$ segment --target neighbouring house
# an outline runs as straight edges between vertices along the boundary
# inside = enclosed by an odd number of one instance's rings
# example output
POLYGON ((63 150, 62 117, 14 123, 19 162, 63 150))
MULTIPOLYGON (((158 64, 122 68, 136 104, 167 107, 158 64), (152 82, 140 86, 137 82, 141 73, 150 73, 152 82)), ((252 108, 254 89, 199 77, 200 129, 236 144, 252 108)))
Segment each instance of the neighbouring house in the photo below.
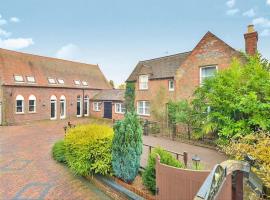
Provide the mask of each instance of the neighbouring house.
MULTIPOLYGON (((0 49, 0 124, 10 124, 28 121, 49 119, 54 120, 76 117, 87 117, 93 114, 96 107, 90 104, 93 98, 99 94, 102 95, 107 90, 114 99, 102 99, 101 101, 105 106, 106 113, 98 115, 101 117, 112 118, 116 116, 118 120, 122 116, 118 111, 123 111, 122 107, 116 109, 113 107, 117 104, 106 104, 115 100, 114 93, 119 93, 119 91, 114 91, 97 65, 86 64, 59 59, 40 56, 23 53, 2 49, 0 49), (107 105, 111 105, 110 109, 107 105), (117 114, 113 113, 117 110, 117 114)), ((116 102, 120 104, 123 100, 119 97, 116 102)))
POLYGON ((90 115, 94 117, 101 118, 107 118, 111 119, 118 120, 122 119, 126 111, 124 101, 125 90, 119 89, 112 89, 108 90, 103 90, 101 91, 97 94, 90 100, 92 108, 90 112, 90 115))
MULTIPOLYGON (((143 118, 152 120, 156 117, 152 116, 151 107, 155 104, 164 108, 164 112, 166 112, 166 105, 170 98, 172 100, 190 99, 192 98, 194 90, 202 84, 205 79, 214 75, 216 71, 226 69, 230 64, 233 58, 237 58, 244 62, 244 58, 242 53, 234 49, 212 33, 211 32, 207 32, 192 51, 141 61, 137 65, 127 80, 127 82, 135 82, 135 104, 138 114, 143 118), (162 87, 165 98, 164 103, 160 102, 158 105, 155 101, 161 101, 159 94, 162 87)), ((246 34, 244 35, 246 48, 246 53, 252 55, 256 53, 257 49, 258 33, 254 30, 254 26, 250 25, 246 34)))

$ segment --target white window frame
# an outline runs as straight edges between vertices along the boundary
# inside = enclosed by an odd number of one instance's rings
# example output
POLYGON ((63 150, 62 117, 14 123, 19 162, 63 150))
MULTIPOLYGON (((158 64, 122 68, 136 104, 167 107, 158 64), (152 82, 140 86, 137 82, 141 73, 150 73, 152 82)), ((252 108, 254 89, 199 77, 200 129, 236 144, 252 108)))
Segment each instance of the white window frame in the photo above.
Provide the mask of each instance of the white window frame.
POLYGON ((137 114, 143 116, 150 116, 150 103, 149 101, 138 101, 137 104, 137 114), (143 112, 141 113, 140 114, 139 104, 142 103, 143 107, 142 105, 143 112), (149 113, 146 113, 146 103, 148 103, 149 105, 149 113))
POLYGON ((169 86, 168 84, 169 90, 170 91, 174 91, 175 83, 174 85, 174 80, 172 79, 173 80, 169 80, 168 82, 169 86), (173 83, 173 87, 171 87, 171 83, 173 83))
POLYGON ((52 95, 50 99, 50 119, 52 120, 56 120, 57 118, 57 97, 54 95, 52 95), (55 112, 54 110, 55 117, 52 118, 51 115, 51 103, 54 103, 55 105, 55 112))
POLYGON ((88 86, 88 82, 86 81, 82 81, 82 85, 84 86, 88 86))
POLYGON ((140 75, 139 78, 139 90, 148 90, 149 86, 148 88, 149 79, 148 75, 140 75), (147 81, 142 80, 144 79, 147 81))
POLYGON ((22 95, 18 95, 16 96, 15 107, 15 113, 18 114, 24 114, 24 97, 22 95), (20 106, 17 105, 17 101, 22 101, 22 106, 21 104, 22 111, 20 112, 17 111, 17 108, 20 106))
POLYGON ((74 80, 74 84, 78 86, 82 84, 81 83, 80 80, 74 80))
POLYGON ((61 95, 60 100, 60 119, 65 119, 66 117, 66 97, 63 95, 61 95), (61 109, 62 109, 61 105, 63 102, 64 106, 63 115, 61 115, 61 109))
POLYGON ((17 83, 23 83, 24 81, 24 77, 20 75, 14 75, 13 78, 14 76, 14 81, 17 83), (19 80, 20 79, 22 80, 19 80))
POLYGON ((33 76, 26 76, 27 83, 33 84, 36 83, 35 77, 33 76))
POLYGON ((62 84, 66 84, 65 83, 63 79, 57 79, 57 81, 58 83, 64 85, 62 84))
POLYGON ((115 103, 115 113, 120 114, 124 114, 126 110, 124 103, 115 103))
POLYGON ((36 97, 34 95, 30 95, 28 99, 28 112, 31 113, 36 113, 36 97), (34 106, 33 104, 34 108, 34 111, 30 111, 30 100, 33 101, 34 101, 34 106))
POLYGON ((97 112, 101 111, 102 102, 93 102, 93 111, 97 112))
POLYGON ((216 69, 216 73, 218 70, 218 66, 216 65, 210 65, 206 66, 200 67, 200 85, 204 84, 203 83, 203 80, 207 78, 211 77, 213 76, 203 77, 202 76, 202 70, 207 68, 211 68, 215 67, 216 69))
POLYGON ((76 104, 76 116, 78 117, 82 117, 83 116, 82 111, 83 113, 82 108, 82 99, 81 95, 77 95, 76 104), (77 109, 78 103, 81 103, 79 104, 80 106, 79 111, 80 109, 80 113, 78 116, 77 110, 78 112, 78 107, 77 109))
POLYGON ((89 116, 89 97, 87 94, 84 98, 84 104, 83 109, 84 109, 85 109, 85 102, 86 104, 86 108, 87 113, 84 113, 84 110, 83 110, 84 117, 85 116, 89 116))
POLYGON ((57 83, 55 79, 56 78, 50 78, 50 76, 48 79, 48 83, 51 84, 56 84, 57 83))

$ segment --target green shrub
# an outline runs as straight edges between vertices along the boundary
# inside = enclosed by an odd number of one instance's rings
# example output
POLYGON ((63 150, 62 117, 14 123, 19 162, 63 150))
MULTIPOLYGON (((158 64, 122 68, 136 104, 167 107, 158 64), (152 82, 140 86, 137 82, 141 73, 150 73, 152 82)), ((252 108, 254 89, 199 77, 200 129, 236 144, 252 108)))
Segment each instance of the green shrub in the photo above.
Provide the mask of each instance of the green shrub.
POLYGON ((145 170, 143 173, 142 177, 143 183, 151 192, 155 193, 156 189, 156 169, 155 171, 156 159, 157 155, 161 156, 160 157, 160 162, 167 165, 179 168, 184 168, 184 164, 179 161, 169 153, 163 149, 159 147, 157 148, 155 148, 151 153, 148 158, 148 162, 145 170))
POLYGON ((139 120, 136 114, 128 112, 125 116, 124 120, 116 122, 114 126, 114 130, 115 134, 113 139, 112 152, 112 163, 114 174, 118 177, 126 182, 132 182, 135 178, 137 176, 140 165, 140 157, 142 153, 142 128, 140 124, 139 120))
POLYGON ((113 135, 113 131, 110 127, 102 125, 81 125, 74 128, 68 130, 67 134, 64 140, 65 144, 65 154, 67 163, 71 170, 77 174, 83 175, 96 174, 101 174, 105 175, 111 173, 111 147, 113 135))
POLYGON ((65 163, 66 162, 65 155, 65 148, 64 141, 62 140, 60 140, 56 142, 53 146, 52 151, 52 155, 55 160, 61 163, 65 163))

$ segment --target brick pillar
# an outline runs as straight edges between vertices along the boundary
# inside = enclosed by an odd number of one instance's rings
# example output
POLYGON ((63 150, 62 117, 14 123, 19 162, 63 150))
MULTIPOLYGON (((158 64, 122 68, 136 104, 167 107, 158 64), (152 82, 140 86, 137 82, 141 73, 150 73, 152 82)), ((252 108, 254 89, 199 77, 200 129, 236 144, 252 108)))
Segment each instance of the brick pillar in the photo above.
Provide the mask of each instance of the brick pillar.
POLYGON ((250 55, 254 55, 257 51, 258 35, 257 31, 254 30, 254 25, 250 25, 249 24, 247 33, 244 34, 245 42, 245 47, 246 53, 250 55))

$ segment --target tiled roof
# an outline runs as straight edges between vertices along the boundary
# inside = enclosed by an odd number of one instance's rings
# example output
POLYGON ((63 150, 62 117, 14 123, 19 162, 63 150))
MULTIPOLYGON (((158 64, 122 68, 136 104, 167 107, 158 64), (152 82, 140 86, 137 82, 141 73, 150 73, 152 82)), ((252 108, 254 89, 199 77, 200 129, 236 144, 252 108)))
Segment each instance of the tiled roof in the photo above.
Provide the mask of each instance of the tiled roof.
POLYGON ((181 53, 163 57, 148 60, 140 61, 135 68, 127 80, 128 81, 136 81, 138 75, 145 74, 150 74, 149 79, 153 79, 166 78, 174 77, 176 71, 181 65, 186 58, 190 53, 191 52, 183 52, 185 53, 181 53))
POLYGON ((101 91, 92 98, 94 100, 100 100, 104 101, 108 100, 115 101, 124 101, 125 90, 119 89, 112 89, 108 90, 103 90, 101 91))
POLYGON ((0 47, 0 84, 7 85, 16 85, 39 86, 66 87, 72 87, 77 88, 79 87, 99 89, 111 89, 111 87, 103 74, 100 69, 98 65, 85 64, 76 62, 59 59, 40 56, 18 52, 2 49, 0 47), (37 84, 19 83, 15 83, 14 79, 14 75, 22 75, 26 80, 26 76, 34 76, 37 84), (63 79, 65 84, 48 84, 48 78, 63 79), (74 80, 86 81, 89 85, 87 87, 82 85, 78 86, 74 84, 74 80))

